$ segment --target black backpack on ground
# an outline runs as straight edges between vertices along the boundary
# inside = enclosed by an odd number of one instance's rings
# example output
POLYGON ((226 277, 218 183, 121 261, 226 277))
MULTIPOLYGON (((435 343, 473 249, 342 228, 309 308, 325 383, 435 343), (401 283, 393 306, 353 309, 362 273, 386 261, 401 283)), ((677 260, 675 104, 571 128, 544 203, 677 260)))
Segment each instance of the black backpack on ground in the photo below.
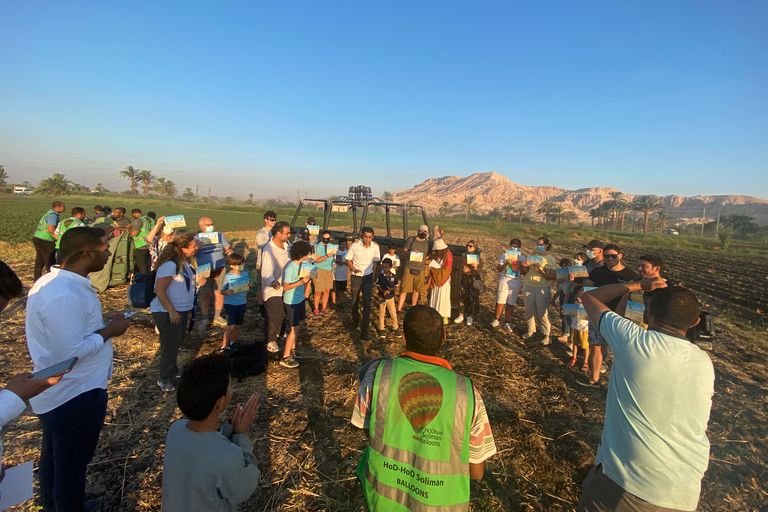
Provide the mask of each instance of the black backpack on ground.
POLYGON ((247 377, 264 373, 266 370, 268 359, 266 344, 260 341, 257 341, 251 344, 233 345, 232 348, 236 349, 230 356, 230 361, 232 365, 232 370, 231 377, 238 380, 240 382, 247 377))
POLYGON ((129 307, 134 308, 148 308, 150 304, 155 297, 155 288, 156 270, 153 270, 147 274, 135 273, 134 277, 134 281, 128 288, 128 299, 129 307))

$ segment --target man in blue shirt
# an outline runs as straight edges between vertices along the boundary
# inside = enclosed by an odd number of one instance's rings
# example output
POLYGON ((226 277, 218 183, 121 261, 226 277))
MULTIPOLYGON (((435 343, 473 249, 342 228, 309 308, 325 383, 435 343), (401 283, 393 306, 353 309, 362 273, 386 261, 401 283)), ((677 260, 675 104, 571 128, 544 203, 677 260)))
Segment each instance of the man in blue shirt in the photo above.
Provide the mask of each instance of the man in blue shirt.
POLYGON ((196 257, 198 266, 210 263, 211 272, 210 276, 199 290, 202 317, 198 324, 198 329, 202 331, 207 327, 211 294, 213 293, 215 298, 215 311, 213 321, 215 325, 226 327, 227 321, 220 316, 224 303, 224 298, 220 291, 225 273, 225 260, 224 255, 229 255, 233 252, 228 242, 222 233, 215 231, 212 219, 204 217, 199 220, 200 232, 194 236, 198 243, 199 249, 196 257))
POLYGON ((610 284, 582 294, 582 304, 614 353, 614 362, 609 381, 603 432, 594 467, 583 484, 583 492, 577 510, 586 512, 695 510, 698 504, 701 482, 709 461, 709 443, 706 433, 714 390, 714 369, 708 355, 685 337, 686 331, 699 322, 700 307, 694 295, 682 287, 668 286, 662 278, 656 277, 633 282, 610 284), (641 290, 648 292, 656 290, 650 303, 648 331, 611 311, 606 304, 625 294, 641 290))

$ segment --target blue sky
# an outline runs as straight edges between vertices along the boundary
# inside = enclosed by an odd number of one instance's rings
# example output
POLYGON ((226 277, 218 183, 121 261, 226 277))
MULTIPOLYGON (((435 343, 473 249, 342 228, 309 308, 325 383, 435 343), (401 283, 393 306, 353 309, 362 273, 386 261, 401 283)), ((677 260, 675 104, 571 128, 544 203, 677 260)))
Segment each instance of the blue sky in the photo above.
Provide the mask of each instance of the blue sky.
POLYGON ((369 184, 375 193, 406 189, 430 177, 495 171, 523 185, 550 185, 570 189, 607 185, 631 194, 744 194, 768 198, 768 3, 761 1, 569 2, 510 2, 307 2, 5 2, 0 9, 0 71, 0 161, 13 181, 37 181, 58 171, 77 182, 124 190, 128 184, 116 176, 127 165, 154 171, 184 187, 212 188, 215 195, 295 198, 297 188, 313 197, 341 194, 352 184, 369 184))

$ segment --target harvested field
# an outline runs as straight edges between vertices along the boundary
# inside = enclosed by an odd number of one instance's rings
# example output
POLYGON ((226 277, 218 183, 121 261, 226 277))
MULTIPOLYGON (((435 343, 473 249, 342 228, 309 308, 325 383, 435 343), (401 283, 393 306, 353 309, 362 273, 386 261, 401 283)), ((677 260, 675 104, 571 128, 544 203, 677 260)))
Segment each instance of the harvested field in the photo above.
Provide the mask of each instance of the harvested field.
MULTIPOLYGON (((485 401, 499 452, 487 462, 484 481, 472 483, 472 511, 574 511, 582 481, 590 468, 602 430, 606 388, 588 389, 574 384, 584 373, 569 366, 564 348, 557 342, 545 347, 535 340, 522 341, 524 318, 521 306, 515 314, 513 335, 490 327, 497 275, 488 264, 502 252, 508 240, 473 236, 486 255, 481 313, 474 326, 450 324, 444 354, 457 371, 471 377, 485 401)), ((364 345, 348 324, 349 312, 333 312, 327 318, 310 316, 297 344, 305 356, 298 370, 288 370, 271 361, 267 373, 234 384, 233 405, 257 391, 267 398, 250 434, 262 473, 262 488, 241 510, 356 511, 363 505, 354 471, 367 439, 349 421, 357 389, 356 372, 370 358, 399 354, 403 344, 392 336, 364 345)), ((717 379, 708 435, 712 445, 709 467, 703 482, 699 511, 764 510, 768 497, 768 378, 764 323, 766 308, 764 285, 768 276, 768 259, 723 256, 707 261, 698 253, 658 250, 670 266, 666 276, 683 282, 697 293, 716 316, 717 338, 713 358, 717 379)), ((106 511, 159 510, 164 437, 170 424, 180 417, 173 392, 164 396, 157 387, 158 343, 149 314, 139 312, 127 334, 115 340, 115 364, 106 423, 89 475, 89 497, 103 500, 106 511)), ((18 300, 2 315, 1 379, 31 367, 24 339, 24 300, 18 300)), ((41 434, 38 419, 28 410, 3 430, 5 464, 12 465, 38 459, 41 434)), ((215 328, 189 336, 179 355, 182 363, 220 347, 222 330, 215 328)), ((251 297, 241 340, 262 339, 262 323, 256 315, 255 297, 251 297)), ((105 310, 125 309, 125 287, 109 290, 100 296, 105 310)), ((255 232, 228 233, 239 251, 252 256, 255 232)), ((31 283, 32 265, 7 254, 3 257, 27 284, 31 283)), ((554 256, 572 256, 579 245, 574 242, 555 247, 554 256)), ((627 247, 624 252, 632 265, 645 248, 627 247)), ((450 243, 463 243, 464 239, 445 236, 450 243)), ((28 504, 16 510, 38 510, 28 504)), ((524 248, 533 249, 529 236, 524 248)))

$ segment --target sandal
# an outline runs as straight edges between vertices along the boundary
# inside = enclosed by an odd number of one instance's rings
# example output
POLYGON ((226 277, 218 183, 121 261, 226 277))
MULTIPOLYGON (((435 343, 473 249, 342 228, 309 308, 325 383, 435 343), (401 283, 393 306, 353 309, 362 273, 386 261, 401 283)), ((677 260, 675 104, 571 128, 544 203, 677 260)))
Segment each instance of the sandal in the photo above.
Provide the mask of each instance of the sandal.
MULTIPOLYGON (((582 365, 581 370, 584 371, 589 371, 589 364, 586 362, 582 365)), ((574 360, 575 362, 575 359, 574 360)))
POLYGON ((570 366, 575 366, 576 362, 577 362, 577 358, 576 357, 572 357, 574 358, 571 360, 570 366))

